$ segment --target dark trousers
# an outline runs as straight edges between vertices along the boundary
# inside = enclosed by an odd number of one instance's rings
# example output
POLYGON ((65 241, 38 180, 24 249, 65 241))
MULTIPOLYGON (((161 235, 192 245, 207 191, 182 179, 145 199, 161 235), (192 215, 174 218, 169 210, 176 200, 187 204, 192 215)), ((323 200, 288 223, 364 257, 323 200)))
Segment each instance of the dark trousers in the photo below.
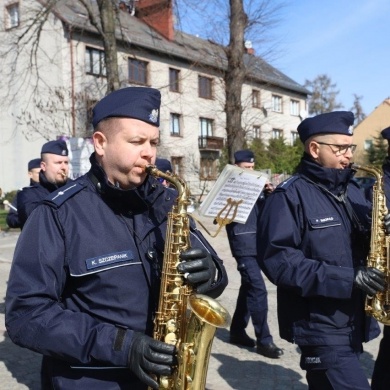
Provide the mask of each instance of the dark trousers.
POLYGON ((380 343, 378 354, 375 362, 374 369, 372 377, 372 390, 386 390, 390 388, 390 326, 384 326, 383 335, 382 339, 380 343))
POLYGON ((302 352, 301 359, 301 368, 307 371, 306 378, 309 386, 309 390, 370 390, 370 385, 359 362, 360 352, 355 352, 351 346, 300 346, 302 352))
POLYGON ((236 259, 237 263, 237 268, 241 275, 241 284, 234 314, 232 320, 230 331, 233 334, 242 334, 245 330, 251 317, 256 337, 258 344, 270 344, 273 340, 267 322, 268 305, 267 300, 267 290, 258 264, 255 257, 241 257, 236 259))

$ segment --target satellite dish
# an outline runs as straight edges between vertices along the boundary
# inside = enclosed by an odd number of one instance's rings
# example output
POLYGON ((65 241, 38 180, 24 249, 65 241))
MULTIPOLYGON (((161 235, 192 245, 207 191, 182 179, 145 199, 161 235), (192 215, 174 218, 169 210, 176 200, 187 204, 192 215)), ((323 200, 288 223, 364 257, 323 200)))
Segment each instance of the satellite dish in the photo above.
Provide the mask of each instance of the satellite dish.
POLYGON ((252 42, 248 40, 246 41, 245 41, 244 45, 246 49, 251 49, 252 47, 252 42))
POLYGON ((308 116, 308 112, 305 110, 301 110, 299 114, 300 118, 303 120, 308 116))

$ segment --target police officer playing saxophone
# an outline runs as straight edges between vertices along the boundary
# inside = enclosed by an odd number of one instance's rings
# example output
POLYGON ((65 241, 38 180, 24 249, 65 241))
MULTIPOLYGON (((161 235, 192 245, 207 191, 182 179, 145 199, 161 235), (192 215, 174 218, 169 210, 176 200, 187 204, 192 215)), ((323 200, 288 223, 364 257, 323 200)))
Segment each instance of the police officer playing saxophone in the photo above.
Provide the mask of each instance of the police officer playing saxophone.
MULTIPOLYGON (((17 206, 17 199, 19 195, 20 191, 18 191, 12 202, 9 213, 7 215, 6 221, 8 226, 11 228, 20 228, 21 226, 18 213, 17 206)), ((39 182, 39 173, 41 169, 40 167, 41 159, 37 158, 29 161, 28 164, 28 175, 30 179, 30 186, 33 186, 34 184, 39 182)))
POLYGON ((353 112, 336 111, 305 119, 298 127, 298 132, 305 149, 297 174, 280 184, 267 199, 260 215, 258 227, 258 257, 262 270, 277 287, 278 315, 280 337, 298 345, 301 351, 301 367, 306 373, 309 389, 370 389, 369 385, 358 359, 362 351, 362 344, 378 336, 380 327, 373 318, 365 315, 364 308, 365 295, 383 291, 385 282, 383 273, 365 265, 369 249, 371 206, 358 186, 351 180, 355 171, 349 167, 356 146, 352 143, 353 112))
POLYGON ((28 187, 26 187, 18 194, 17 201, 17 206, 20 224, 22 229, 27 219, 32 212, 43 200, 47 195, 56 190, 67 183, 69 171, 69 161, 67 145, 64 140, 53 140, 44 144, 41 149, 41 157, 39 177, 39 181, 28 187))
MULTIPOLYGON (((267 183, 264 190, 251 211, 245 224, 234 222, 226 225, 226 229, 230 247, 232 254, 237 262, 237 269, 240 273, 241 277, 241 284, 230 329, 230 342, 232 343, 249 347, 253 347, 257 344, 257 352, 260 354, 269 358, 279 358, 283 353, 282 349, 278 348, 273 342, 273 338, 270 332, 267 321, 268 307, 266 287, 256 257, 257 253, 256 242, 256 235, 258 215, 262 204, 266 196, 273 191, 272 183, 267 183), (257 343, 246 333, 246 329, 249 323, 249 318, 251 318, 255 333, 257 343)), ((251 150, 240 150, 234 153, 235 165, 244 169, 254 169, 255 164, 254 155, 251 150)))
MULTIPOLYGON (((21 234, 14 257, 6 297, 6 324, 9 337, 17 344, 43 354, 42 371, 42 386, 46 389, 122 389, 140 390, 148 387, 159 388, 152 375, 169 375, 175 362, 175 347, 152 338, 154 315, 159 297, 160 279, 168 212, 173 208, 174 197, 171 191, 145 172, 145 166, 154 163, 159 139, 160 92, 156 89, 140 87, 128 87, 111 93, 98 102, 93 111, 93 139, 95 152, 90 157, 91 169, 87 174, 53 192, 30 215, 21 234)), ((197 292, 215 297, 221 294, 227 283, 227 275, 222 262, 191 221, 190 237, 192 248, 182 253, 178 269, 197 292)))
MULTIPOLYGON (((378 354, 376 359, 372 376, 372 381, 371 386, 372 390, 387 390, 390 385, 390 372, 389 368, 390 354, 390 326, 383 326, 383 336, 379 348, 378 354)), ((390 209, 390 126, 381 131, 382 138, 388 141, 388 147, 387 156, 382 166, 384 178, 384 186, 386 198, 386 205, 389 211, 390 209)))

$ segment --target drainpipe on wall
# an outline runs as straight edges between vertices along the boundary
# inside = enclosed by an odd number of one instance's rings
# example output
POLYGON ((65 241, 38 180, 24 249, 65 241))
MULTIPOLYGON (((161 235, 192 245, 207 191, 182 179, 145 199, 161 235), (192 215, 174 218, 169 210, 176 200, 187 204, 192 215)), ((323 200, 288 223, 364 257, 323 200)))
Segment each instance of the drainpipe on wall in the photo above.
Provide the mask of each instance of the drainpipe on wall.
POLYGON ((72 127, 71 129, 72 137, 75 137, 76 133, 76 128, 75 107, 75 89, 74 62, 73 58, 74 54, 73 52, 72 35, 72 29, 71 26, 69 30, 70 50, 70 57, 71 79, 71 107, 72 127))

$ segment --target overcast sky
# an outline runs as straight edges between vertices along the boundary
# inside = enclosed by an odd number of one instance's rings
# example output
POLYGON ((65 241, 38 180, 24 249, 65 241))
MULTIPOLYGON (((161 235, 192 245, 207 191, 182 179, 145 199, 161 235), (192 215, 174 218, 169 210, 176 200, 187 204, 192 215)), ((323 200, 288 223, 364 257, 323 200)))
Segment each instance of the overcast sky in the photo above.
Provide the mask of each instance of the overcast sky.
MULTIPOLYGON (((268 61, 274 66, 291 78, 301 84, 307 79, 312 81, 320 74, 328 75, 339 91, 338 102, 342 104, 347 111, 352 107, 354 99, 353 94, 362 96, 361 103, 365 114, 369 115, 382 101, 390 96, 390 42, 388 30, 390 13, 390 0, 289 0, 282 14, 280 23, 273 31, 279 42, 277 59, 268 61)), ((185 20, 181 24, 183 30, 194 35, 200 31, 191 31, 195 25, 191 17, 184 15, 185 20)))

